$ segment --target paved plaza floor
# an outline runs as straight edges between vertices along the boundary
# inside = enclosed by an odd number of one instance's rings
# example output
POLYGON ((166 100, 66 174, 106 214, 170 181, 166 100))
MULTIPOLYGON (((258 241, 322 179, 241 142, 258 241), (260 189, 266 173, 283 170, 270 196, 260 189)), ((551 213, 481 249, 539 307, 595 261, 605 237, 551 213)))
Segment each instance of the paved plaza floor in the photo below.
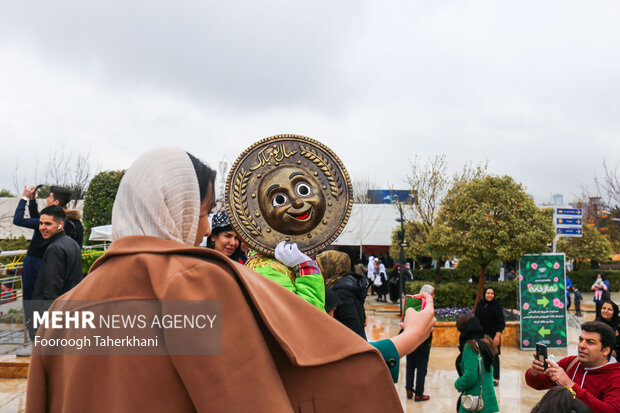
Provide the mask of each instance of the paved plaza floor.
MULTIPOLYGON (((415 402, 406 398, 405 386, 406 362, 405 357, 401 361, 399 382, 395 385, 405 412, 417 412, 450 413, 455 411, 455 404, 459 394, 454 388, 454 381, 458 378, 454 364, 459 350, 455 347, 432 347, 430 357, 424 393, 430 396, 430 400, 423 402, 415 402)), ((533 352, 504 347, 500 356, 501 368, 500 384, 495 390, 501 412, 528 413, 545 393, 530 389, 524 382, 524 372, 530 367, 533 352)), ((376 302, 375 297, 368 297, 367 310, 368 321, 366 330, 370 342, 393 336, 398 333, 398 317, 395 306, 376 302)), ((25 408, 26 379, 0 379, 0 413, 24 412, 25 408)), ((579 331, 575 327, 568 326, 568 349, 550 349, 550 354, 554 354, 559 359, 569 354, 575 354, 579 331)), ((581 321, 593 320, 594 316, 593 312, 586 312, 581 321)), ((619 302, 620 294, 615 292, 612 297, 614 301, 619 302)))

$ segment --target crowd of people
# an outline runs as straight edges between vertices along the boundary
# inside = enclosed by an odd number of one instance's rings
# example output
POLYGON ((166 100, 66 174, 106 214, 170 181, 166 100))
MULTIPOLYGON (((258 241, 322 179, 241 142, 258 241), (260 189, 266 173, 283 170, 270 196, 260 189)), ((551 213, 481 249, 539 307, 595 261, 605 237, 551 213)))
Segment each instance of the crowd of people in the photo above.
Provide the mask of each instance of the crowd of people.
MULTIPOLYGON (((35 354, 30 361, 26 411, 94 411, 105 405, 112 411, 336 411, 400 411, 401 405, 392 383, 398 382, 400 358, 406 357, 406 397, 420 403, 430 399, 425 387, 434 323, 434 287, 424 284, 416 298, 423 298, 427 305, 419 311, 407 309, 398 336, 369 343, 365 332, 366 320, 364 305, 367 296, 376 294, 378 302, 399 301, 401 282, 414 280, 410 267, 398 267, 391 279, 378 256, 353 265, 347 253, 328 249, 312 257, 300 251, 296 244, 283 240, 275 248, 273 257, 249 250, 233 227, 226 211, 215 212, 209 224, 208 217, 215 206, 214 171, 194 156, 177 148, 162 148, 147 152, 134 162, 121 181, 112 213, 113 244, 82 281, 80 254, 82 228, 77 215, 66 208, 69 196, 65 188, 52 187, 47 207, 38 213, 35 187, 26 188, 15 213, 15 224, 34 229, 23 272, 24 306, 31 300, 93 300, 122 301, 128 298, 148 300, 221 300, 226 308, 234 308, 234 317, 224 317, 221 356, 166 356, 138 357, 78 355, 64 358, 35 354), (207 249, 198 247, 207 236, 207 249), (26 205, 31 218, 25 218, 26 205)), ((603 277, 592 286, 597 301, 597 321, 583 323, 577 354, 545 365, 535 357, 524 377, 531 388, 549 390, 532 412, 620 412, 620 368, 616 361, 618 354, 618 306, 603 293, 610 290, 603 277)), ((458 318, 459 354, 455 362, 458 377, 453 385, 459 393, 456 411, 499 412, 495 389, 500 379, 501 336, 506 324, 494 288, 487 287, 473 312, 458 318)), ((32 311, 46 308, 24 308, 31 340, 37 332, 31 325, 32 311)), ((580 291, 572 284, 573 293, 580 291)))
MULTIPOLYGON (((398 411, 400 404, 392 382, 398 379, 399 359, 414 350, 428 338, 435 321, 432 297, 422 294, 428 305, 419 312, 409 308, 403 322, 403 332, 394 337, 369 344, 359 335, 341 326, 324 312, 326 282, 345 298, 358 279, 338 270, 339 257, 327 253, 315 260, 301 252, 295 244, 279 243, 272 258, 250 252, 245 266, 240 263, 241 256, 232 258, 240 242, 234 233, 224 242, 219 241, 222 235, 230 232, 224 217, 213 225, 223 229, 212 236, 213 249, 193 248, 212 233, 207 217, 215 204, 213 184, 216 173, 194 157, 176 148, 163 148, 145 153, 128 169, 121 182, 113 208, 112 224, 114 241, 105 255, 94 264, 86 278, 64 295, 63 299, 90 302, 94 300, 121 301, 127 298, 150 300, 184 299, 189 300, 221 300, 225 308, 235 308, 234 317, 228 316, 223 324, 222 353, 217 356, 170 356, 138 357, 77 355, 62 358, 35 353, 30 360, 26 411, 94 411, 104 405, 115 411, 291 411, 321 406, 319 411, 398 411), (342 381, 340 377, 356 377, 355 381, 342 381), (318 262, 325 266, 325 275, 321 273, 318 262)), ((341 313, 352 314, 363 317, 353 300, 341 313)), ((50 331, 40 329, 46 338, 50 331)))

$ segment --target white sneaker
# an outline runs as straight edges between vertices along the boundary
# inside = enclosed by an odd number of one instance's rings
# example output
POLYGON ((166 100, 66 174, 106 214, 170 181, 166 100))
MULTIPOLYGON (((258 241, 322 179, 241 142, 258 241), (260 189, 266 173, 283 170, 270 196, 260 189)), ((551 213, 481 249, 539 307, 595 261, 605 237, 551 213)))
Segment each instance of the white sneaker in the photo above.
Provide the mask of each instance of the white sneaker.
POLYGON ((16 351, 16 356, 21 357, 28 357, 32 355, 32 343, 30 343, 21 348, 16 351))

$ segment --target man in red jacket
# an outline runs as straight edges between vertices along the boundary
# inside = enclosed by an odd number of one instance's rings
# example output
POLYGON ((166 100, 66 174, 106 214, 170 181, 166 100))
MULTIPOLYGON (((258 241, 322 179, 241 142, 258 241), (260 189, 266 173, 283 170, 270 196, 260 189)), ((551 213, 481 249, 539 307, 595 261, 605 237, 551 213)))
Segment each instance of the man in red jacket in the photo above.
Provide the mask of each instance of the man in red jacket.
POLYGON ((611 354, 615 341, 615 332, 608 326, 601 322, 593 321, 582 324, 582 331, 579 337, 578 355, 564 358, 556 364, 547 359, 548 367, 545 371, 542 362, 538 361, 535 357, 531 368, 526 371, 525 375, 526 383, 531 387, 539 390, 548 389, 556 385, 560 385, 569 389, 595 413, 615 413, 620 412, 620 365, 611 354))

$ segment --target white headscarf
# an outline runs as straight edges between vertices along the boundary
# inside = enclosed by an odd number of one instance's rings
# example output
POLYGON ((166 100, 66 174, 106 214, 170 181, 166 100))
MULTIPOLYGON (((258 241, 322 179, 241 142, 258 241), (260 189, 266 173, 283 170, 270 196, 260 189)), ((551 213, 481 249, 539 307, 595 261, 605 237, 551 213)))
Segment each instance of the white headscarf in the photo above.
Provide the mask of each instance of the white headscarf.
POLYGON ((112 235, 114 240, 131 235, 147 235, 175 241, 193 246, 198 228, 200 209, 200 198, 198 180, 190 158, 185 151, 176 147, 166 147, 152 150, 140 156, 130 167, 122 178, 113 208, 112 219, 112 235))
POLYGON ((372 281, 374 278, 374 257, 372 256, 370 256, 367 268, 367 278, 372 281))

